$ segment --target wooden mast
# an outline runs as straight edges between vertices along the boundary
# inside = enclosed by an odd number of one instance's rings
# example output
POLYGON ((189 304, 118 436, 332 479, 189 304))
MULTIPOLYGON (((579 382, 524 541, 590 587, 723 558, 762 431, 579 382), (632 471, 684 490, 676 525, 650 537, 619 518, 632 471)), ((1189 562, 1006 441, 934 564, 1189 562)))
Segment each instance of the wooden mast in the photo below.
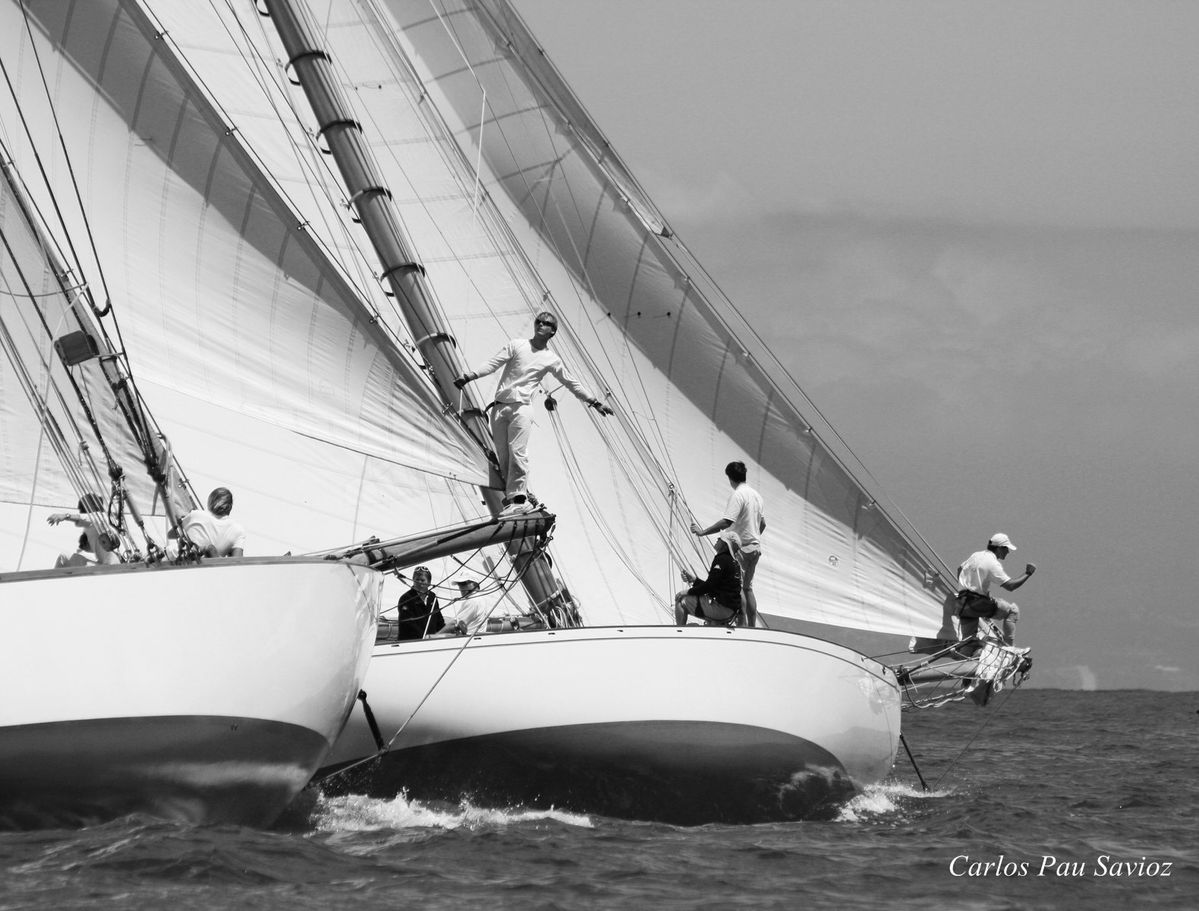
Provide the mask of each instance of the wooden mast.
MULTIPOLYGON (((447 322, 425 288, 425 269, 413 256, 389 190, 383 183, 360 126, 342 95, 328 53, 320 47, 309 24, 306 5, 288 0, 270 0, 266 8, 287 54, 288 63, 307 98, 318 124, 318 134, 328 145, 356 213, 371 242, 382 268, 382 274, 394 296, 443 401, 452 404, 460 394, 452 382, 467 371, 447 322)), ((513 542, 507 547, 530 597, 540 608, 565 607, 567 616, 578 616, 543 554, 529 541, 513 542)), ((491 486, 480 488, 483 500, 493 517, 502 512, 501 478, 485 414, 469 391, 463 390, 460 417, 467 431, 487 454, 491 470, 491 486)))

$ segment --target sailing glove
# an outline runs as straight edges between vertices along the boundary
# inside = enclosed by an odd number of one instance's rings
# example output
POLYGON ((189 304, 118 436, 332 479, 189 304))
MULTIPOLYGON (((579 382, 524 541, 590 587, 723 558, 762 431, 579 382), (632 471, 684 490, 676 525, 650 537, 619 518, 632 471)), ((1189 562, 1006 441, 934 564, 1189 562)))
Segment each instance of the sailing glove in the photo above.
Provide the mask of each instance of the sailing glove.
POLYGON ((454 386, 459 390, 463 389, 465 385, 473 380, 475 376, 467 374, 469 375, 458 376, 453 382, 454 386))

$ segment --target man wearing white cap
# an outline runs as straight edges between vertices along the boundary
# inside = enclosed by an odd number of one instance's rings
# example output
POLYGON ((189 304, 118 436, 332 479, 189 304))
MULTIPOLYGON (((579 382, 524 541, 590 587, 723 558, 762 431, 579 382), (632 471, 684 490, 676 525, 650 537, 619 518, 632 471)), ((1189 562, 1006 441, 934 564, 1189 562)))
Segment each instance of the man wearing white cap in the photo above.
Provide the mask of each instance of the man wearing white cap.
POLYGON ((455 606, 455 612, 442 631, 442 635, 473 635, 481 631, 487 620, 489 611, 483 599, 475 596, 480 587, 476 580, 466 577, 456 580, 455 584, 459 587, 460 597, 455 606))
POLYGON ((688 615, 695 616, 709 625, 731 624, 735 622, 743 610, 741 569, 737 559, 741 544, 737 533, 731 529, 724 529, 720 533, 715 544, 715 555, 706 579, 699 579, 687 570, 682 570, 682 578, 691 587, 675 595, 675 621, 678 626, 686 625, 688 615))
POLYGON ((962 589, 959 593, 960 614, 963 639, 969 639, 977 633, 979 617, 1002 621, 1002 634, 1007 645, 1013 645, 1015 624, 1019 618, 1019 610, 1016 604, 990 597, 990 586, 994 582, 1007 591, 1014 591, 1023 585, 1037 570, 1034 564, 1028 563, 1023 575, 1014 579, 1007 574, 1001 561, 1017 549, 1007 534, 997 533, 990 538, 986 549, 973 554, 958 568, 958 579, 962 589))

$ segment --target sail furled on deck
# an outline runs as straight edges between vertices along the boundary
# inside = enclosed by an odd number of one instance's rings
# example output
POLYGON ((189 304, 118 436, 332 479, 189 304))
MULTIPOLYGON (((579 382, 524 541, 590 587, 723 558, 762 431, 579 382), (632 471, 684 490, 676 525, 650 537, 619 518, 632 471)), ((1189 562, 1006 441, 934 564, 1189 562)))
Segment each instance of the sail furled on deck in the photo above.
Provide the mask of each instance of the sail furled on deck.
POLYGON ((802 395, 769 352, 697 269, 687 267, 691 257, 670 231, 505 0, 457 0, 434 6, 414 0, 385 0, 404 47, 430 97, 453 128, 465 160, 481 160, 481 178, 583 346, 603 351, 616 389, 629 398, 625 405, 653 426, 645 437, 659 442, 659 454, 706 523, 717 516, 727 494, 721 474, 724 463, 740 457, 751 466, 751 482, 764 494, 770 528, 758 583, 760 609, 773 614, 873 631, 933 635, 940 626, 945 587, 936 560, 845 467, 846 452, 820 430, 819 416, 799 410, 802 395))
MULTIPOLYGON (((482 455, 459 427, 442 419, 443 404, 412 358, 391 338, 373 306, 323 248, 222 112, 182 62, 141 3, 113 0, 13 3, 3 4, 0 45, 40 149, 56 149, 37 63, 46 70, 55 113, 68 144, 108 290, 121 317, 125 342, 138 377, 257 421, 268 436, 278 427, 356 454, 433 475, 483 482, 487 476, 482 455), (29 13, 32 36, 28 35, 21 7, 29 13)), ((199 39, 226 46, 230 36, 211 8, 187 3, 199 39)), ((48 166, 57 194, 71 198, 65 165, 56 151, 48 166)), ((10 100, 2 100, 0 112, 10 134, 16 121, 10 100)), ((226 59, 242 70, 245 63, 231 50, 226 59)))

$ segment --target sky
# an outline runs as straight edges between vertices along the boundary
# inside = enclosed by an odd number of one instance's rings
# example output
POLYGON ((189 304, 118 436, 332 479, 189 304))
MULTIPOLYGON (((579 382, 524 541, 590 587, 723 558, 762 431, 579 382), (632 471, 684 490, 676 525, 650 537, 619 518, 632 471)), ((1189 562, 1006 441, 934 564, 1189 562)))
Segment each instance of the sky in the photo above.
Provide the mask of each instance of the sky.
POLYGON ((1033 561, 1038 572, 1012 599, 1022 606, 1018 641, 1035 649, 1033 687, 1199 690, 1199 606, 1192 595, 1199 503, 1199 54, 1199 3, 1175 2, 910 0, 901 4, 843 0, 513 0, 536 37, 670 224, 846 440, 888 496, 951 567, 1003 530, 1019 547, 1006 563, 1013 576, 1033 561))

